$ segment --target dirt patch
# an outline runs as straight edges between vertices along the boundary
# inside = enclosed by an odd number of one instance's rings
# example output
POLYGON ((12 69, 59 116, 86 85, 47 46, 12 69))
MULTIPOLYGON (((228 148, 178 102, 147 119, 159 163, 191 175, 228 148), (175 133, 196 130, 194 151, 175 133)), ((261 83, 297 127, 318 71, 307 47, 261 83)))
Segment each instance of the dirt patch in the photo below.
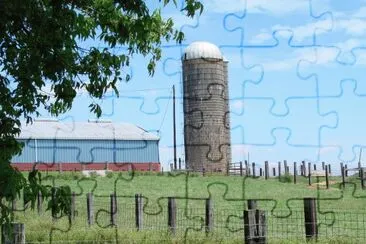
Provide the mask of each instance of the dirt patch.
MULTIPOLYGON (((307 188, 312 189, 317 189, 318 184, 321 188, 325 188, 326 186, 326 181, 321 181, 323 182, 316 183, 312 183, 312 185, 307 187, 307 188)), ((337 184, 337 181, 329 181, 329 186, 335 184, 337 184)))

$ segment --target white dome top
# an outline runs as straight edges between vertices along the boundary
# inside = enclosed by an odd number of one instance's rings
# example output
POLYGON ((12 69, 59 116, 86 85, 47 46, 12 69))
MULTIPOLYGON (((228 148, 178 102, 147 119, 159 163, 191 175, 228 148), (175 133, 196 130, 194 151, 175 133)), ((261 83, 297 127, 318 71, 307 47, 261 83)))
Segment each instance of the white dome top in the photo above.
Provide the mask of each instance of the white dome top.
POLYGON ((217 46, 213 44, 208 42, 198 41, 199 42, 194 42, 189 45, 185 50, 184 54, 182 58, 184 60, 195 59, 204 58, 208 58, 223 59, 221 52, 217 46))

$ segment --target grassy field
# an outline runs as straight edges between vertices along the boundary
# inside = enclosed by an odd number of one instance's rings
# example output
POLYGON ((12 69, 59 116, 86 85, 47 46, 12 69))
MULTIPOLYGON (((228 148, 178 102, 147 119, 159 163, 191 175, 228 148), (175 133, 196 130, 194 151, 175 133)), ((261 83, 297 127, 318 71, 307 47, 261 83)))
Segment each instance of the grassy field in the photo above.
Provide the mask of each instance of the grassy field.
POLYGON ((146 172, 132 176, 127 173, 120 174, 116 173, 103 177, 82 178, 80 174, 76 173, 51 174, 44 177, 43 184, 52 185, 69 185, 76 194, 76 207, 77 215, 74 222, 70 225, 67 217, 63 217, 53 222, 49 211, 40 216, 35 212, 28 209, 24 211, 17 211, 15 220, 26 224, 26 240, 33 243, 51 242, 74 242, 103 243, 117 240, 121 243, 179 243, 183 242, 192 243, 242 243, 244 234, 243 227, 242 213, 246 206, 247 199, 258 199, 258 208, 266 211, 268 227, 268 238, 270 243, 303 243, 305 239, 303 204, 303 197, 316 197, 318 206, 319 243, 359 243, 366 242, 366 191, 361 191, 358 180, 349 176, 344 191, 340 187, 340 177, 330 177, 331 185, 330 189, 325 189, 324 178, 313 178, 313 186, 308 186, 308 179, 298 176, 296 185, 292 182, 282 183, 276 178, 267 179, 261 178, 248 178, 237 176, 207 176, 203 177, 196 174, 155 174, 146 172), (177 233, 173 237, 167 230, 167 197, 175 197, 177 204, 177 233), (214 232, 207 237, 204 231, 205 199, 211 197, 214 207, 214 232), (135 231, 135 211, 134 198, 135 194, 142 194, 144 199, 144 210, 143 223, 144 231, 135 231), (112 192, 116 192, 118 209, 117 220, 118 228, 110 227, 110 216, 109 212, 110 196, 112 192), (94 194, 94 223, 92 227, 87 225, 86 196, 90 191, 94 194))

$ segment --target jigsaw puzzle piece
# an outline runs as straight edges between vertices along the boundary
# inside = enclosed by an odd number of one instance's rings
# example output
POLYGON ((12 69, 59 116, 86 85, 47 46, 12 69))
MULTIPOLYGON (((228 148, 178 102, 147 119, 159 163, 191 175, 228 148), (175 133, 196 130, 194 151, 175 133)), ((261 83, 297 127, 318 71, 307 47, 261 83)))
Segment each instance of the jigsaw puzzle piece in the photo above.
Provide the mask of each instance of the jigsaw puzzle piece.
MULTIPOLYGON (((277 0, 268 2, 254 1, 246 0, 240 12, 231 13, 226 16, 223 23, 224 27, 231 35, 230 39, 234 44, 244 46, 253 45, 268 46, 275 45, 276 42, 273 34, 278 31, 286 30, 292 34, 291 44, 296 45, 314 45, 317 36, 321 33, 331 30, 332 24, 332 14, 328 12, 317 15, 314 15, 311 7, 312 1, 307 0, 295 1, 289 1, 277 0), (295 19, 293 18, 294 14, 298 17, 295 19), (260 23, 257 19, 261 19, 260 23), (304 30, 306 27, 306 33, 304 30)), ((234 9, 237 11, 238 7, 234 9)))
POLYGON ((335 112, 324 114, 318 114, 318 106, 317 99, 311 98, 294 99, 296 98, 286 100, 286 104, 289 108, 289 113, 285 116, 276 116, 271 113, 270 109, 273 104, 270 99, 243 99, 244 103, 243 114, 237 114, 235 110, 231 112, 232 124, 232 139, 234 143, 253 145, 274 145, 273 137, 270 133, 277 128, 287 128, 291 133, 288 142, 293 145, 301 145, 313 147, 320 145, 319 136, 320 131, 330 128, 335 128, 337 121, 337 117, 335 112), (258 123, 259 119, 267 122, 265 123, 258 123), (299 121, 308 121, 305 123, 299 123, 299 121))
MULTIPOLYGON (((332 215, 332 221, 327 223, 321 223, 319 226, 319 232, 334 236, 345 236, 349 235, 349 230, 352 229, 352 232, 362 233, 362 227, 359 227, 363 222, 362 218, 357 217, 365 210, 366 196, 361 187, 359 178, 354 176, 350 177, 347 177, 344 185, 336 179, 329 179, 330 189, 325 189, 324 179, 317 178, 316 182, 317 194, 317 206, 319 215, 318 219, 323 220, 324 214, 332 215), (359 211, 354 212, 354 209, 358 209, 359 211), (353 210, 350 212, 350 205, 353 210)), ((365 238, 364 234, 356 237, 365 238)))
POLYGON ((338 157, 340 161, 351 162, 355 162, 357 155, 354 151, 358 148, 366 146, 364 142, 365 134, 363 128, 366 118, 363 113, 355 113, 354 109, 363 105, 366 101, 364 95, 359 95, 356 93, 357 83, 354 81, 345 81, 341 83, 341 92, 338 96, 323 98, 319 101, 320 112, 336 111, 338 115, 338 122, 336 128, 332 130, 325 130, 320 133, 322 145, 330 145, 328 146, 336 145, 342 148, 342 149, 338 157))
POLYGON ((286 159, 289 163, 290 170, 294 161, 299 163, 304 160, 306 161, 315 162, 318 160, 318 152, 319 146, 316 144, 313 145, 309 144, 296 144, 290 143, 292 132, 289 128, 279 128, 274 128, 271 132, 273 143, 265 145, 257 144, 244 144, 250 146, 250 150, 251 158, 256 158, 252 160, 258 164, 258 167, 263 165, 265 161, 269 161, 269 166, 277 168, 277 162, 286 159))
POLYGON ((246 48, 243 56, 244 62, 263 67, 263 75, 261 81, 247 81, 243 83, 244 89, 243 93, 245 98, 261 98, 272 99, 274 103, 272 106, 271 111, 274 115, 285 115, 289 112, 284 102, 290 98, 304 98, 317 96, 316 82, 300 79, 297 77, 297 65, 301 58, 308 55, 314 49, 307 47, 295 47, 289 45, 289 39, 286 40, 286 34, 279 35, 283 32, 276 32, 274 37, 278 43, 275 47, 269 48, 246 48), (278 60, 278 56, 282 56, 281 60, 278 60))
POLYGON ((237 112, 235 108, 230 114, 231 114, 232 133, 233 141, 250 145, 271 145, 274 143, 273 138, 271 134, 272 129, 275 128, 280 127, 283 119, 270 113, 271 106, 273 105, 273 101, 270 99, 241 99, 240 101, 244 103, 244 107, 240 107, 237 112), (258 123, 258 121, 265 121, 265 123, 258 123))
POLYGON ((311 8, 314 15, 320 15, 326 12, 332 12, 333 22, 332 31, 324 32, 317 36, 316 45, 337 46, 340 50, 339 58, 344 61, 348 62, 354 60, 354 56, 352 52, 352 49, 359 46, 365 46, 365 44, 362 40, 365 36, 363 24, 365 21, 366 15, 365 13, 366 1, 362 0, 355 0, 346 4, 341 0, 324 1, 320 0, 311 0, 311 8))
POLYGON ((228 86, 229 88, 230 100, 237 102, 244 98, 244 86, 247 82, 251 82, 255 84, 259 83, 263 80, 264 72, 264 68, 262 64, 254 61, 250 57, 248 58, 247 52, 251 52, 250 48, 221 46, 220 49, 224 57, 228 62, 228 72, 229 82, 228 86), (242 77, 242 79, 238 79, 237 77, 242 77))
MULTIPOLYGON (((87 163, 102 162, 109 163, 111 167, 114 167, 114 170, 121 170, 122 167, 127 168, 125 164, 126 162, 137 163, 149 162, 153 160, 152 158, 146 155, 154 155, 154 151, 158 150, 158 144, 157 137, 149 135, 146 131, 131 124, 115 123, 109 123, 97 122, 92 128, 99 128, 97 133, 99 132, 103 137, 114 138, 103 145, 95 146, 95 143, 89 142, 91 143, 84 148, 89 148, 91 160, 87 163), (132 157, 131 151, 135 155, 139 155, 139 157, 132 157), (125 143, 127 139, 130 143, 125 143), (119 164, 121 162, 124 164, 119 164)), ((158 163, 158 155, 155 155, 156 161, 158 163)))
POLYGON ((24 152, 30 155, 31 160, 27 158, 27 162, 21 162, 22 157, 16 155, 12 160, 12 162, 30 163, 29 161, 34 161, 32 165, 27 165, 28 170, 35 168, 43 170, 55 170, 60 162, 60 158, 65 158, 62 150, 68 150, 65 161, 70 162, 79 162, 84 157, 88 157, 88 153, 83 154, 79 146, 71 146, 63 140, 59 140, 59 138, 64 138, 69 136, 74 132, 76 124, 72 116, 66 116, 58 120, 54 119, 38 119, 32 122, 34 123, 28 125, 22 124, 23 129, 20 137, 20 141, 25 143, 24 152), (47 129, 46 131, 44 123, 47 123, 47 129), (35 134, 38 137, 33 138, 35 134))
MULTIPOLYGON (((169 172, 168 176, 147 176, 135 175, 129 179, 118 176, 114 183, 116 195, 116 203, 117 208, 115 224, 120 228, 131 229, 136 228, 135 223, 130 220, 134 218, 135 210, 135 198, 136 194, 140 194, 143 201, 142 212, 144 221, 143 226, 144 229, 161 228, 165 230, 167 226, 167 218, 168 199, 171 197, 175 198, 177 209, 177 215, 179 218, 177 229, 178 234, 182 236, 189 231, 202 230, 203 219, 191 215, 186 203, 187 199, 186 191, 187 179, 187 173, 182 173, 170 174, 169 172), (163 184, 174 185, 177 187, 169 187, 164 193, 159 190, 163 184), (135 190, 136 188, 145 189, 138 193, 135 190), (151 177, 155 180, 150 181, 145 177, 151 177), (158 191, 162 194, 155 195, 158 191), (171 180, 176 183, 170 184, 171 180)), ((111 210, 107 208, 108 204, 104 204, 98 211, 97 218, 98 225, 102 228, 106 228, 111 226, 110 221, 111 210)), ((96 198, 105 199, 102 194, 96 198)))
MULTIPOLYGON (((268 225, 268 237, 271 238, 273 232, 277 238, 281 233, 285 234, 286 239, 298 238, 305 235, 303 226, 304 224, 304 197, 318 197, 317 203, 326 199, 336 201, 340 197, 332 198, 320 198, 316 187, 307 187, 300 191, 298 185, 287 183, 286 188, 286 196, 292 196, 284 199, 283 196, 284 183, 279 182, 277 178, 267 179, 269 180, 248 178, 245 187, 246 192, 245 196, 246 200, 254 200, 256 203, 257 209, 264 210, 266 214, 266 218, 268 225), (273 187, 267 187, 270 183, 273 187), (282 228, 278 229, 279 226, 283 226, 282 228), (257 190, 261 188, 261 192, 257 190)), ((243 224, 243 212, 227 216, 226 224, 227 230, 233 233, 238 233, 242 236, 244 231, 243 224)), ((323 226, 332 227, 336 220, 336 216, 333 211, 330 211, 324 208, 323 205, 317 204, 318 222, 318 226, 323 226)))
POLYGON ((341 92, 341 88, 340 84, 344 81, 351 80, 355 81, 360 84, 357 88, 356 92, 359 94, 366 94, 366 88, 364 74, 365 50, 361 49, 354 50, 355 60, 348 62, 343 62, 339 59, 340 49, 335 47, 315 47, 308 57, 304 57, 299 63, 299 77, 307 82, 311 82, 316 81, 318 93, 317 93, 319 97, 336 96, 341 92))
POLYGON ((289 139, 289 143, 295 145, 321 145, 320 137, 320 133, 324 131, 331 131, 336 127, 338 122, 338 118, 337 113, 333 111, 325 114, 321 114, 319 110, 318 103, 318 99, 312 98, 294 98, 286 100, 286 104, 289 108, 289 113, 283 119, 282 125, 287 128, 291 130, 291 138, 289 139))

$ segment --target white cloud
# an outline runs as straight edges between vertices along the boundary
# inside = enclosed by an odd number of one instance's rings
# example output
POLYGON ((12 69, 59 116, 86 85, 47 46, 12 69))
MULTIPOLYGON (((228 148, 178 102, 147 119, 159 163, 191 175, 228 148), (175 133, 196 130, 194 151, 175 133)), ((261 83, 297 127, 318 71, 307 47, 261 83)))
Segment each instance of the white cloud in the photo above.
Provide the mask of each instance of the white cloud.
MULTIPOLYGON (((319 155, 323 155, 331 153, 334 153, 338 151, 340 149, 335 145, 331 145, 333 146, 326 147, 322 147, 319 149, 319 155)), ((316 152, 317 154, 318 152, 318 151, 316 152)))
POLYGON ((339 47, 343 50, 350 50, 355 47, 358 46, 362 45, 363 42, 359 39, 349 39, 344 42, 340 43, 337 44, 337 47, 339 47))
POLYGON ((243 12, 246 8, 249 13, 259 13, 275 15, 293 14, 295 12, 299 10, 308 9, 309 5, 308 0, 270 0, 272 1, 264 0, 204 0, 203 3, 205 7, 206 12, 226 13, 237 12, 243 12))
POLYGON ((177 13, 165 14, 166 13, 162 14, 163 19, 167 20, 168 18, 172 18, 172 19, 174 23, 174 28, 179 29, 180 29, 184 26, 190 26, 201 25, 207 22, 208 17, 207 14, 203 13, 199 16, 200 15, 197 15, 192 18, 185 15, 181 13, 177 13))
POLYGON ((292 14, 297 11, 301 9, 301 10, 310 8, 309 7, 309 2, 306 0, 270 0, 272 1, 264 0, 247 0, 247 8, 249 13, 262 13, 276 15, 292 14))
POLYGON ((366 18, 366 7, 362 7, 351 17, 362 18, 366 18))
POLYGON ((307 38, 312 37, 315 33, 318 35, 322 33, 326 33, 331 23, 327 20, 322 20, 317 22, 299 26, 295 27, 280 25, 275 25, 270 29, 265 29, 261 30, 261 33, 253 37, 250 41, 250 43, 257 44, 263 43, 274 38, 272 34, 276 31, 279 31, 277 33, 278 37, 287 38, 289 37, 289 32, 291 31, 296 39, 293 41, 300 42, 307 38), (280 31, 279 30, 284 30, 280 31))
MULTIPOLYGON (((313 36, 315 29, 318 36, 329 33, 327 30, 331 23, 327 20, 321 20, 316 22, 298 26, 293 26, 275 25, 270 29, 262 29, 260 34, 253 37, 250 41, 250 43, 257 44, 265 43, 267 41, 273 39, 272 32, 280 30, 291 30, 295 34, 296 40, 300 42, 308 38, 313 36)), ((350 38, 354 36, 362 36, 366 34, 366 6, 354 14, 350 16, 348 16, 342 13, 335 13, 335 19, 333 23, 333 32, 341 32, 343 36, 351 35, 350 38)), ((359 41, 353 45, 349 45, 351 41, 347 41, 349 51, 353 47, 360 45, 359 41)), ((287 37, 287 34, 282 34, 286 32, 278 32, 279 37, 287 37)), ((346 46, 340 46, 342 49, 346 46)))
POLYGON ((231 106, 232 108, 241 110, 242 109, 246 106, 245 105, 244 101, 238 100, 234 102, 233 102, 231 106))
POLYGON ((228 13, 233 12, 239 12, 244 10, 245 6, 246 0, 203 0, 202 2, 204 6, 204 12, 228 13))
POLYGON ((285 71, 290 69, 295 70, 299 62, 303 60, 316 63, 316 65, 325 65, 333 63, 336 59, 339 53, 339 49, 335 48, 319 47, 320 48, 313 47, 315 48, 301 48, 297 49, 291 53, 287 53, 287 57, 277 58, 273 56, 268 55, 275 58, 268 61, 261 61, 251 56, 246 57, 246 59, 250 60, 254 63, 256 62, 260 63, 263 67, 265 72, 272 71, 285 71))
POLYGON ((278 71, 287 70, 296 67, 296 60, 294 59, 287 59, 289 60, 276 61, 272 62, 262 63, 262 64, 264 68, 265 72, 272 71, 278 71))
POLYGON ((247 159, 247 153, 251 151, 251 147, 247 145, 239 144, 232 144, 231 147, 232 157, 232 161, 235 162, 242 161, 246 159, 247 159))
MULTIPOLYGON (((315 55, 317 65, 323 65, 328 64, 332 62, 334 62, 334 60, 336 60, 338 53, 339 50, 335 48, 323 48, 321 47, 316 49, 316 57, 315 55)), ((304 57, 304 59, 306 58, 308 57, 304 57)))
POLYGON ((352 35, 361 36, 365 34, 366 32, 366 19, 354 18, 350 18, 352 19, 342 19, 335 22, 335 31, 344 32, 345 34, 352 35))
POLYGON ((262 44, 269 40, 273 39, 272 33, 271 35, 270 32, 263 32, 253 37, 250 41, 251 44, 262 44))

